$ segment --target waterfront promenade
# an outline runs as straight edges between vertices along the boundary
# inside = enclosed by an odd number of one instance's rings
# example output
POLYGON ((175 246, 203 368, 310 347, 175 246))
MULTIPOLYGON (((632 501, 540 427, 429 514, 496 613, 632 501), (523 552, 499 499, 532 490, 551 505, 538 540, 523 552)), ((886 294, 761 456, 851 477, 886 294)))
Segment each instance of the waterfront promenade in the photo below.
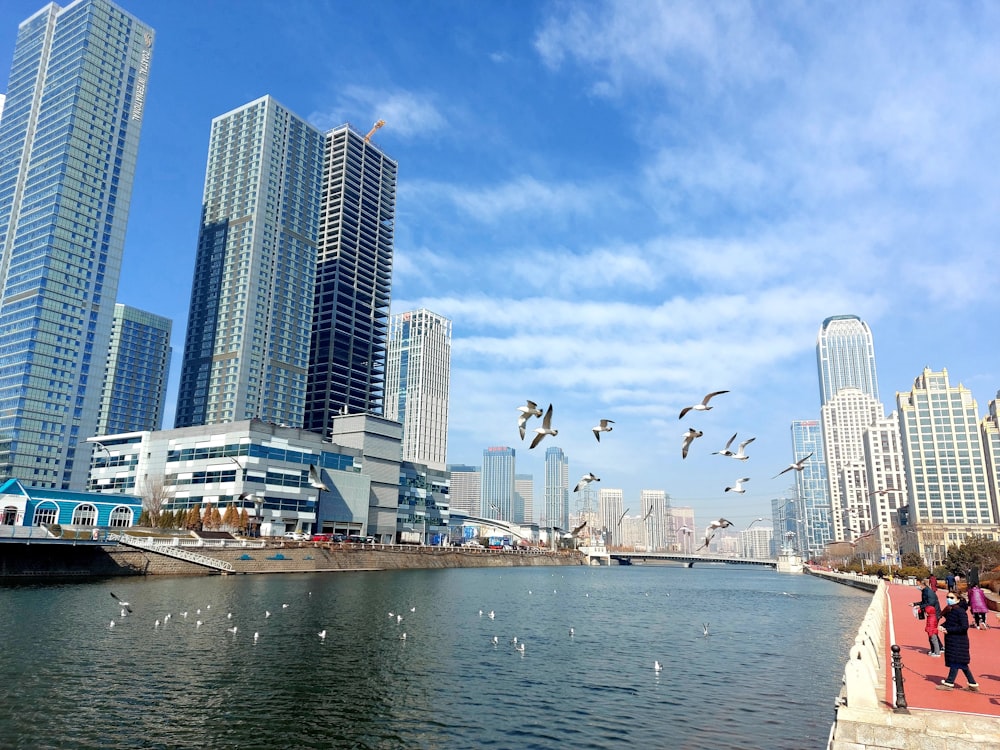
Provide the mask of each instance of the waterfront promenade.
MULTIPOLYGON (((920 709, 981 714, 1000 717, 1000 623, 995 612, 988 612, 990 630, 969 629, 971 657, 970 667, 980 686, 980 692, 976 694, 965 689, 966 681, 963 674, 959 673, 954 691, 940 691, 935 688, 949 674, 943 658, 928 656, 928 638, 924 630, 925 622, 914 617, 912 613, 912 603, 920 599, 920 587, 891 583, 888 587, 890 641, 886 649, 887 664, 891 666, 891 642, 898 645, 903 666, 904 690, 907 705, 910 710, 920 709)), ((940 603, 945 604, 945 589, 938 592, 940 603)), ((1000 735, 996 744, 1000 748, 1000 735)))
MULTIPOLYGON (((913 602, 920 598, 920 588, 912 583, 892 583, 873 577, 813 569, 809 573, 840 583, 875 592, 845 667, 844 684, 836 703, 836 716, 828 745, 828 750, 879 750, 917 748, 932 750, 1000 750, 1000 627, 995 612, 989 612, 990 630, 969 630, 972 669, 981 691, 976 693, 966 690, 964 676, 957 678, 955 690, 947 691, 936 689, 949 672, 942 657, 931 657, 924 623, 913 616, 913 602), (902 690, 898 690, 891 647, 899 647, 902 690)), ((940 601, 944 603, 944 590, 939 590, 940 601)))

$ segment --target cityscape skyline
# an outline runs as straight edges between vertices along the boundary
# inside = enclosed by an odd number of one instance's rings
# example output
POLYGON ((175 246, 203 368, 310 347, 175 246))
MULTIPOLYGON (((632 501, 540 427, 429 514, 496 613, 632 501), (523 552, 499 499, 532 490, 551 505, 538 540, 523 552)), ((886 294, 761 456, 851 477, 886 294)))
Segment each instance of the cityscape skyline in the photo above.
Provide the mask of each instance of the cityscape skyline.
MULTIPOLYGON (((118 300, 173 320, 174 356, 165 423, 173 422, 187 289, 191 289, 208 134, 213 117, 268 94, 321 129, 351 121, 363 132, 378 118, 387 123, 373 138, 400 166, 392 311, 425 307, 454 321, 448 463, 476 464, 485 446, 508 445, 518 449, 518 472, 543 477, 544 450, 552 444, 566 451, 572 479, 591 470, 633 503, 643 489, 664 489, 676 505, 694 506, 697 519, 730 516, 738 525, 769 512, 771 499, 789 494, 790 478, 769 479, 791 459, 787 429, 793 420, 819 419, 814 348, 816 324, 832 315, 858 315, 875 328, 885 409, 926 368, 946 370, 986 405, 998 388, 998 354, 985 345, 998 302, 967 280, 989 278, 996 218, 978 197, 995 194, 994 146, 978 127, 994 115, 990 36, 1000 25, 991 9, 970 10, 948 24, 933 22, 934 8, 917 20, 898 8, 848 9, 832 30, 826 8, 790 13, 784 6, 727 17, 714 8, 672 3, 637 11, 600 3, 574 9, 552 4, 519 11, 449 6, 443 42, 411 32, 412 10, 350 9, 353 25, 376 16, 400 47, 390 53, 364 38, 344 41, 329 58, 298 52, 289 41, 335 28, 349 10, 291 4, 235 14, 232 5, 151 7, 124 0, 118 4, 156 29, 156 44, 118 300), (526 397, 553 408, 560 434, 533 451, 516 439, 516 408, 526 397), (756 437, 744 466, 711 455, 733 432, 756 437), (710 412, 676 419, 679 409, 715 389, 729 389, 710 412), (679 457, 681 435, 690 422, 706 432, 685 461, 679 457), (892 30, 895 54, 863 32, 872 22, 892 30), (729 97, 756 113, 750 128, 723 103, 729 97), (722 490, 746 469, 747 495, 734 499, 722 490), (590 429, 601 417, 615 420, 614 431, 595 441, 590 429), (940 75, 974 66, 976 76, 946 75, 962 86, 941 89, 940 75), (686 48, 677 41, 702 22, 709 33, 686 48), (205 66, 227 73, 210 85, 196 85, 205 66), (759 51, 753 65, 735 65, 744 44, 759 51), (930 44, 942 51, 932 68, 918 53, 930 44), (646 40, 652 54, 630 55, 631 38, 646 40), (247 41, 255 46, 255 65, 240 65, 247 41), (236 16, 241 34, 218 35, 236 16), (841 92, 835 106, 812 90, 841 92), (332 73, 325 78, 301 75, 309 66, 332 73), (596 132, 614 132, 610 143, 594 144, 596 132), (777 98, 773 81, 791 86, 777 98)), ((40 3, 17 1, 0 8, 0 55, 10 60, 17 25, 40 9, 40 3)))

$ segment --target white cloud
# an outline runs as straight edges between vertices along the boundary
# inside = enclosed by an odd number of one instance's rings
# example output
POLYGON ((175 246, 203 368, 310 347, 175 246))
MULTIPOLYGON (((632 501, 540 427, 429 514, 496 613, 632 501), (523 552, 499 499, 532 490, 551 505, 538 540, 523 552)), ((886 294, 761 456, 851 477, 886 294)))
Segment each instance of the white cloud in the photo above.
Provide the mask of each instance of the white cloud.
POLYGON ((321 129, 325 130, 348 121, 355 121, 361 116, 366 117, 363 123, 355 126, 365 131, 378 120, 385 120, 387 128, 391 128, 393 135, 402 138, 425 137, 443 130, 447 125, 446 119, 435 104, 433 95, 397 89, 383 90, 358 86, 347 86, 339 92, 338 102, 328 110, 315 112, 307 118, 321 129))

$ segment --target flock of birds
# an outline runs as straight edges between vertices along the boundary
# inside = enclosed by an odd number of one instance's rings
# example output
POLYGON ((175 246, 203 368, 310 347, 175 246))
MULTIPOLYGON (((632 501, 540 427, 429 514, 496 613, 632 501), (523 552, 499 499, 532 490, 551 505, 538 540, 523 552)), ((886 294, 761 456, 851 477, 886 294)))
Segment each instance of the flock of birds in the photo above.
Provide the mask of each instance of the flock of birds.
MULTIPOLYGON (((518 428, 522 441, 526 436, 529 420, 533 417, 542 418, 542 426, 534 428, 535 436, 530 443, 529 450, 537 447, 545 437, 558 435, 558 430, 552 426, 553 410, 552 403, 543 413, 536 402, 527 399, 526 404, 518 407, 518 428)), ((711 455, 719 455, 745 463, 750 457, 745 450, 756 438, 751 437, 739 443, 735 452, 732 447, 739 433, 732 435, 721 450, 713 451, 711 455)), ((678 419, 683 419, 689 412, 704 412, 712 409, 711 400, 730 391, 719 390, 708 393, 700 402, 681 409, 678 419)), ((708 547, 717 530, 730 527, 733 523, 724 518, 720 518, 706 526, 704 543, 696 550, 699 551, 708 547)), ((681 457, 686 459, 693 442, 704 435, 703 431, 691 426, 682 435, 681 457)), ((772 479, 791 471, 803 471, 807 462, 814 453, 809 453, 777 473, 772 479)), ((599 443, 601 432, 611 432, 614 420, 602 418, 591 430, 599 443)), ((572 492, 578 492, 593 482, 602 481, 594 472, 589 472, 580 478, 572 492)), ((750 481, 750 477, 741 477, 730 486, 726 486, 724 491, 743 495, 746 491, 744 485, 750 481)), ((585 523, 574 529, 572 535, 576 536, 585 527, 585 523)), ((652 513, 652 505, 647 513, 646 518, 652 513)))

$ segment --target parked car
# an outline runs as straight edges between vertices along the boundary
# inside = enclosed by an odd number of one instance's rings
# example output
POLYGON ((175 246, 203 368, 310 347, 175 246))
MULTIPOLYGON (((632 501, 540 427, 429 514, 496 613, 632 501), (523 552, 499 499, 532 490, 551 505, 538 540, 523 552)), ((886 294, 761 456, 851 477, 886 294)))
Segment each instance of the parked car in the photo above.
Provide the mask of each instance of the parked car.
POLYGON ((311 536, 311 541, 318 542, 322 542, 331 541, 332 534, 328 533, 316 533, 311 536))
POLYGON ((308 535, 302 532, 298 531, 290 531, 283 534, 283 538, 298 541, 306 541, 309 537, 308 535))
POLYGON ((331 535, 330 541, 336 543, 343 543, 346 539, 346 535, 339 533, 335 533, 331 535))
POLYGON ((349 535, 347 538, 347 542, 355 544, 365 544, 365 537, 358 535, 349 535))
POLYGON ((467 541, 462 545, 465 547, 472 548, 476 548, 483 549, 483 545, 477 541, 473 540, 469 540, 471 541, 467 541))

